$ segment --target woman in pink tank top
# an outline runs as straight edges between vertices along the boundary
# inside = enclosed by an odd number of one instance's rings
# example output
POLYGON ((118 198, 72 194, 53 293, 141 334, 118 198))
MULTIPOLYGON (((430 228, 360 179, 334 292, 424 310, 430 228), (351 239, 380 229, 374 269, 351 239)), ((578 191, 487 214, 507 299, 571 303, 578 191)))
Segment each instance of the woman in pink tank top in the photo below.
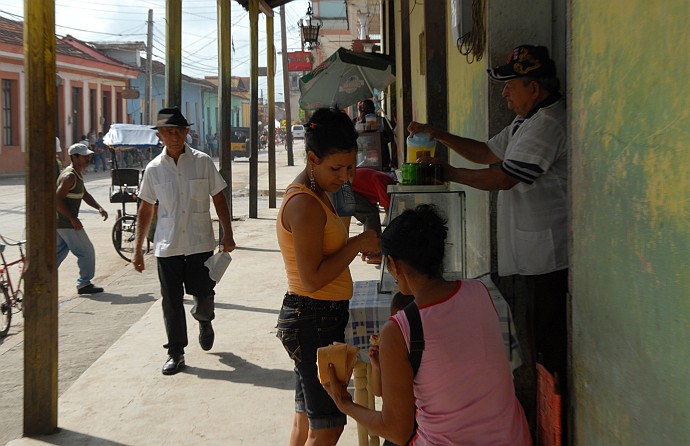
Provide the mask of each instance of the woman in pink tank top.
POLYGON ((333 370, 327 390, 340 410, 379 435, 398 444, 427 445, 482 445, 529 446, 532 441, 523 411, 514 393, 512 376, 503 345, 498 317, 488 292, 481 282, 475 280, 447 281, 443 279, 442 270, 447 230, 446 222, 433 205, 420 205, 414 210, 408 210, 391 222, 381 236, 381 247, 388 268, 402 293, 414 295, 421 319, 425 343, 420 366, 415 377, 408 358, 410 341, 410 326, 404 311, 397 313, 384 327, 380 335, 379 359, 381 372, 383 406, 381 411, 375 411, 355 404, 343 383, 338 383, 333 370), (415 417, 418 427, 412 438, 415 417))

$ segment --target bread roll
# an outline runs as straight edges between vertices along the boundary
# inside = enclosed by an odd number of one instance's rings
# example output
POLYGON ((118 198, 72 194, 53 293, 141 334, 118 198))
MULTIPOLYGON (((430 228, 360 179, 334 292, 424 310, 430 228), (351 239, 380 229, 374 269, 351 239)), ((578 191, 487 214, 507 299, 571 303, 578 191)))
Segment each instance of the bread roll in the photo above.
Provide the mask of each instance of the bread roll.
POLYGON ((348 383, 351 377, 357 358, 357 354, 360 348, 341 343, 335 342, 331 345, 317 349, 317 364, 319 379, 322 385, 326 385, 330 382, 328 368, 329 362, 334 365, 337 378, 339 382, 348 383))
POLYGON ((380 340, 379 335, 371 335, 369 339, 370 345, 373 346, 379 346, 380 344, 380 340))

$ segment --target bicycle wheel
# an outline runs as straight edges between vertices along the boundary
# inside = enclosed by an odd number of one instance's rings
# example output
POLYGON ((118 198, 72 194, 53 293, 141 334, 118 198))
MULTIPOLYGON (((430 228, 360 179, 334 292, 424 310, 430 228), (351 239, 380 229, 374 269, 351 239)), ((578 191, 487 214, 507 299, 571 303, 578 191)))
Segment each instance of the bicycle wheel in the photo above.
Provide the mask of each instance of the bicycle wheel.
POLYGON ((132 257, 134 252, 135 244, 136 216, 132 215, 124 215, 116 220, 112 233, 112 238, 113 244, 118 254, 126 261, 131 262, 132 257))
POLYGON ((0 303, 0 339, 6 336, 9 330, 11 322, 12 316, 12 309, 11 302, 8 290, 6 284, 1 284, 0 288, 2 288, 2 300, 0 303))

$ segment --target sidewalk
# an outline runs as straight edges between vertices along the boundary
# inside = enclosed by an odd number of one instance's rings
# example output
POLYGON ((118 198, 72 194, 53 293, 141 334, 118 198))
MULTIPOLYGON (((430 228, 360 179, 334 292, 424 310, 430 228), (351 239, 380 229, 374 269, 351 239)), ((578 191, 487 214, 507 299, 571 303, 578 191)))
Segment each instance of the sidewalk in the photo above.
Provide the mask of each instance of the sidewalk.
MULTIPOLYGON (((163 376, 160 370, 166 358, 164 329, 154 257, 147 257, 147 268, 141 276, 128 266, 109 286, 108 291, 124 297, 152 293, 157 302, 118 340, 58 399, 58 434, 40 438, 23 438, 7 443, 12 446, 45 444, 58 445, 280 445, 288 443, 294 408, 294 376, 291 362, 275 335, 275 326, 286 283, 282 260, 275 237, 275 225, 278 209, 268 209, 265 196, 259 203, 259 218, 232 223, 238 248, 232 253, 233 261, 216 289, 215 345, 211 351, 203 352, 197 343, 198 327, 192 316, 187 317, 190 344, 186 351, 187 368, 175 376, 163 376)), ((371 280, 379 278, 379 270, 356 259, 350 265, 354 280, 371 280)), ((277 167, 277 189, 282 190, 304 166, 300 160, 298 167, 277 167)), ((339 444, 347 446, 357 444, 356 424, 350 419, 339 444)), ((350 231, 356 235, 362 228, 353 223, 350 231)), ((191 309, 191 298, 185 303, 191 309)))

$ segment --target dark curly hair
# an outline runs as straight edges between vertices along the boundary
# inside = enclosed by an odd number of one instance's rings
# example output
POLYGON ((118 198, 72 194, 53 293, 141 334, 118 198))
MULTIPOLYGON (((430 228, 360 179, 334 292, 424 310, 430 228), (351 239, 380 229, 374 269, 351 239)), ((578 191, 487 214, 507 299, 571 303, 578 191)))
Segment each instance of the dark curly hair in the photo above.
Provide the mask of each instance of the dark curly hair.
POLYGON ((428 204, 418 205, 414 210, 409 209, 393 220, 389 224, 381 236, 381 247, 382 255, 401 260, 418 272, 422 273, 431 278, 441 277, 443 270, 443 263, 445 251, 445 241, 448 233, 447 221, 436 206, 428 204))
POLYGON ((308 152, 312 152, 320 158, 338 152, 349 152, 357 150, 357 141, 358 135, 351 120, 348 115, 340 111, 326 108, 320 108, 314 113, 306 126, 305 139, 305 145, 308 152))

